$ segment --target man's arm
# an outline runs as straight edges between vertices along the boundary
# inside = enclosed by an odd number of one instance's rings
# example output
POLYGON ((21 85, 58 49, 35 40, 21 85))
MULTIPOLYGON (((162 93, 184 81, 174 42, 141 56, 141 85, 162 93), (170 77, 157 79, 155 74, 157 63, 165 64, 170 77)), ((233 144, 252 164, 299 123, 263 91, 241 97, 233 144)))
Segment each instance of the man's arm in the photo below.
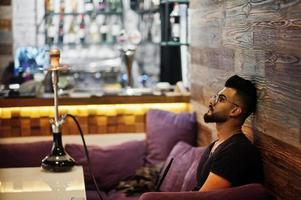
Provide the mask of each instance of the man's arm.
POLYGON ((201 187, 199 191, 211 191, 215 190, 228 188, 231 187, 231 183, 227 180, 226 179, 211 172, 210 172, 205 182, 202 187, 201 187))

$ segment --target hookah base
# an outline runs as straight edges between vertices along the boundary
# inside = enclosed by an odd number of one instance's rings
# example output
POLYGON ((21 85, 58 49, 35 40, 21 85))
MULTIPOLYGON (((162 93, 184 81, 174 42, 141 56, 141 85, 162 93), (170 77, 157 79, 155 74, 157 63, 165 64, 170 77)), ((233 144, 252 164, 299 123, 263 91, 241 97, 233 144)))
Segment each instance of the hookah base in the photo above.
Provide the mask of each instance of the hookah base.
POLYGON ((75 164, 75 162, 70 156, 66 155, 61 156, 51 155, 47 155, 42 161, 42 165, 41 163, 42 168, 48 171, 55 172, 63 172, 70 171, 73 167, 75 164))

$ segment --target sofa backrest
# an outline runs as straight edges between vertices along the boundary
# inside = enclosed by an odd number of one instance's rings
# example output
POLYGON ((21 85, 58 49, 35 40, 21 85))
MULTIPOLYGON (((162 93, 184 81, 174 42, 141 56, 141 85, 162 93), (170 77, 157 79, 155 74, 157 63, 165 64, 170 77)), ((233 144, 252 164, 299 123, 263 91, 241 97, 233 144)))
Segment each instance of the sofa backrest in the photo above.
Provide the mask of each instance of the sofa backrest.
POLYGON ((48 141, 42 141, 23 143, 14 143, 0 144, 0 153, 1 157, 0 162, 0 168, 17 167, 37 167, 41 165, 41 161, 44 157, 50 153, 52 145, 52 141, 50 140, 46 140, 48 141))
MULTIPOLYGON (((145 138, 145 133, 143 132, 141 133, 129 133, 107 134, 89 134, 85 135, 85 140, 87 145, 93 145, 97 146, 102 147, 121 144, 121 143, 135 140, 144 140, 145 138)), ((10 144, 15 143, 13 144, 22 143, 27 143, 45 141, 52 140, 52 136, 50 135, 48 136, 44 136, 14 137, 1 138, 0 141, 0 145, 3 144, 10 144)), ((82 140, 79 134, 77 135, 66 135, 62 134, 62 142, 65 144, 82 144, 82 140)))
MULTIPOLYGON (((40 136, 36 137, 27 137, 5 138, 0 139, 0 153, 1 157, 0 162, 0 168, 13 167, 37 167, 41 165, 41 160, 47 155, 51 152, 52 142, 52 136, 40 136)), ((91 135, 85 135, 86 145, 93 145, 99 147, 108 147, 114 145, 118 145, 130 141, 144 141, 145 137, 145 133, 135 133, 131 134, 113 134, 91 135)), ((63 135, 62 137, 63 143, 68 144, 82 144, 81 137, 72 135, 63 135)))

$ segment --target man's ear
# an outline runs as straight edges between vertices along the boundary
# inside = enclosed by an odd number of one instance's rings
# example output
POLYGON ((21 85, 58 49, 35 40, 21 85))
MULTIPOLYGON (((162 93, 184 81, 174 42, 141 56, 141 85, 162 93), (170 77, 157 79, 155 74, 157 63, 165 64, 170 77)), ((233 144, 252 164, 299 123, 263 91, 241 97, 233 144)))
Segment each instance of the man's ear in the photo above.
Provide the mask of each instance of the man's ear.
POLYGON ((237 117, 241 115, 242 113, 242 109, 240 107, 236 106, 231 110, 230 115, 230 116, 237 117))

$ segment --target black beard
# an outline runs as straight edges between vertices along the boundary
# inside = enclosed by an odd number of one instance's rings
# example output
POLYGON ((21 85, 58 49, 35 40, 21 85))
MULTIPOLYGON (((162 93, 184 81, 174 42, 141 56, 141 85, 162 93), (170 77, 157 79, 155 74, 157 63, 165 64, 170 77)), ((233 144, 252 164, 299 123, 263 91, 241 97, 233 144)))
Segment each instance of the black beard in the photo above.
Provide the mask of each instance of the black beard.
POLYGON ((208 115, 208 113, 205 113, 203 117, 205 122, 208 123, 212 123, 214 122, 219 123, 226 122, 227 120, 227 116, 220 115, 216 113, 211 115, 208 115))

